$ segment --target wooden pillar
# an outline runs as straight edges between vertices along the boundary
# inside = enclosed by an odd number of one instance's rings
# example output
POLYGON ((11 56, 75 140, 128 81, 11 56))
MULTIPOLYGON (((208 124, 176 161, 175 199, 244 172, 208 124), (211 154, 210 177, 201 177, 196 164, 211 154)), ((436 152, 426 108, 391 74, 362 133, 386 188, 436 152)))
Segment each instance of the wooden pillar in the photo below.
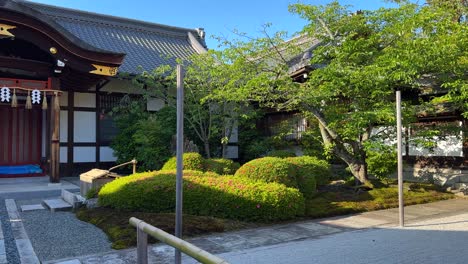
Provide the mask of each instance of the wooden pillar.
POLYGON ((68 105, 67 118, 68 122, 67 127, 67 156, 66 175, 69 176, 73 176, 74 168, 74 113, 74 91, 70 89, 68 92, 68 105))
MULTIPOLYGON (((50 182, 55 183, 59 183, 60 181, 60 120, 60 107, 56 105, 58 98, 59 94, 58 93, 53 96, 52 103, 50 108, 51 118, 50 117, 51 125, 51 131, 50 136, 51 134, 50 161, 50 182)), ((52 78, 52 86, 54 90, 60 90, 60 83, 58 78, 52 78)))

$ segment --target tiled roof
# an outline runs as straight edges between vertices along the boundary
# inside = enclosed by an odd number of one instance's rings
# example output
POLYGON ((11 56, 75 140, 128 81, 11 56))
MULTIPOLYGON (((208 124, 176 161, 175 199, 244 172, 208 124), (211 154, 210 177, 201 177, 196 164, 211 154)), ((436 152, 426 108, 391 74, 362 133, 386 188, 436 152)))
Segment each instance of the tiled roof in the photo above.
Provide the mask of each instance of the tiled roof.
POLYGON ((123 65, 119 68, 119 72, 138 73, 141 66, 144 70, 151 70, 160 65, 170 64, 175 65, 176 58, 180 58, 184 59, 195 53, 201 53, 206 51, 206 45, 203 38, 205 33, 198 29, 190 29, 174 27, 158 24, 94 13, 24 1, 17 0, 17 2, 24 4, 31 8, 40 12, 56 22, 72 34, 93 47, 113 52, 126 54, 123 65))

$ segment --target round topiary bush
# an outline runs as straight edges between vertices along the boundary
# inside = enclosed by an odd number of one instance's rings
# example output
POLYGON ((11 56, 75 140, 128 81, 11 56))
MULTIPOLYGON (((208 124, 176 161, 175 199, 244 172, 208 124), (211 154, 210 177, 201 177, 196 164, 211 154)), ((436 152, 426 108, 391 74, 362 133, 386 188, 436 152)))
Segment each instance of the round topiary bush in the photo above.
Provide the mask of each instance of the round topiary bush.
POLYGON ((229 159, 219 158, 215 158, 213 159, 205 159, 205 171, 209 171, 217 173, 223 175, 231 175, 235 173, 236 171, 240 166, 240 164, 229 159))
POLYGON ((296 176, 298 180, 298 184, 300 185, 299 182, 303 182, 308 181, 308 178, 315 178, 316 184, 319 185, 324 185, 328 183, 331 177, 331 173, 329 164, 325 160, 321 160, 315 157, 309 156, 302 156, 298 157, 285 158, 285 160, 294 166, 296 171, 296 176))
MULTIPOLYGON (((184 170, 190 170, 203 171, 204 169, 204 158, 198 153, 190 152, 192 153, 184 153, 183 156, 183 164, 184 170)), ((165 163, 161 169, 162 170, 175 170, 176 168, 176 157, 172 157, 165 163)))
MULTIPOLYGON (((212 176, 214 173, 205 173, 197 171, 184 171, 183 191, 184 195, 183 209, 185 214, 210 216, 247 221, 271 221, 291 219, 304 214, 304 197, 297 189, 287 187, 281 184, 256 181, 245 178, 234 177, 212 176)), ((119 178, 103 186, 99 193, 99 203, 103 206, 107 206, 121 210, 152 212, 173 212, 175 205, 176 179, 174 171, 157 171, 136 174, 131 176, 119 178)))
POLYGON ((260 180, 266 182, 275 182, 284 184, 289 187, 297 188, 298 187, 296 179, 295 172, 291 167, 287 161, 280 158, 272 157, 265 157, 263 158, 255 159, 244 164, 236 171, 235 176, 249 178, 249 179, 260 180))
POLYGON ((296 157, 296 154, 294 152, 286 150, 275 150, 268 152, 267 156, 270 157, 286 158, 289 157, 296 157))

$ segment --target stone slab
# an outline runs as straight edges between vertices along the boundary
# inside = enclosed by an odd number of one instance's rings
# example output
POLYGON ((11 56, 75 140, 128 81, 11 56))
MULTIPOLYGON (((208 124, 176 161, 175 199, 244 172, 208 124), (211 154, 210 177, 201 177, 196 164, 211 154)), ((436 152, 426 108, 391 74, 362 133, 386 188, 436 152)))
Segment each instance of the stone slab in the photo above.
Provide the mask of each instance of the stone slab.
POLYGON ((83 197, 80 195, 78 195, 67 190, 63 189, 62 188, 61 194, 61 198, 66 202, 70 204, 75 210, 75 208, 79 208, 83 203, 77 196, 83 197))
POLYGON ((38 210, 45 210, 45 207, 41 204, 35 204, 31 205, 21 205, 21 210, 22 212, 38 210))
POLYGON ((7 260, 5 246, 5 244, 3 239, 0 239, 0 264, 6 264, 8 263, 7 260))
POLYGON ((69 260, 58 262, 55 263, 57 264, 82 264, 82 262, 81 262, 77 259, 72 259, 74 260, 69 260))
POLYGON ((10 221, 13 234, 18 251, 21 263, 25 263, 38 264, 40 263, 34 251, 30 240, 25 230, 17 208, 15 200, 11 199, 6 199, 5 204, 7 209, 8 215, 10 221))
POLYGON ((44 199, 43 204, 53 212, 60 211, 65 211, 70 210, 73 208, 71 204, 68 203, 61 199, 48 199, 50 200, 45 200, 44 199))

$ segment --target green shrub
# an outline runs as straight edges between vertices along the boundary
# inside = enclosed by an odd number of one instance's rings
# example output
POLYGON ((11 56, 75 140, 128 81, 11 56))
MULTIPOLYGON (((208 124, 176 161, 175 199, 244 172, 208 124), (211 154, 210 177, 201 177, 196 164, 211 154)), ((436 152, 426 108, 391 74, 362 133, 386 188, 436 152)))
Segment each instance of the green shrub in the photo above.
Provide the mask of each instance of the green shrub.
POLYGON ((99 188, 93 187, 91 188, 86 192, 85 197, 87 199, 97 198, 98 196, 99 188))
POLYGON ((296 176, 298 180, 298 185, 301 182, 307 181, 308 178, 314 177, 317 185, 323 185, 328 184, 331 177, 331 172, 329 164, 325 160, 321 160, 315 157, 309 156, 302 156, 298 157, 285 158, 285 160, 294 165, 296 172, 296 176))
MULTIPOLYGON (((183 191, 184 195, 183 209, 185 214, 210 216, 248 221, 271 221, 291 219, 304 214, 304 199, 301 193, 296 189, 287 187, 277 183, 266 183, 259 181, 253 181, 245 178, 221 176, 212 177, 213 173, 209 174, 197 171, 184 171, 183 191)), ((101 205, 123 210, 150 212, 173 212, 175 205, 176 180, 175 173, 171 171, 154 171, 120 178, 105 185, 99 193, 99 201, 101 205)))
MULTIPOLYGON (((198 153, 184 153, 183 156, 183 164, 184 170, 188 170, 203 171, 204 169, 204 158, 198 153)), ((176 157, 172 157, 164 164, 161 170, 175 170, 176 168, 176 157)))
POLYGON ((233 160, 221 158, 216 158, 214 159, 205 159, 204 167, 205 171, 209 171, 217 173, 223 175, 227 175, 225 174, 231 175, 235 173, 236 171, 240 166, 240 164, 232 161, 233 160))
POLYGON ((368 172, 380 180, 387 180, 390 175, 396 172, 397 168, 397 154, 391 146, 383 146, 377 149, 367 150, 367 157, 366 161, 368 166, 368 172))
POLYGON ((249 179, 260 180, 266 182, 275 182, 284 184, 289 187, 297 188, 298 187, 294 171, 291 167, 287 161, 280 158, 272 157, 265 157, 263 158, 256 159, 244 164, 236 171, 235 176, 249 178, 249 179))
POLYGON ((270 157, 286 158, 289 157, 296 157, 296 154, 294 152, 286 150, 275 150, 268 152, 267 156, 270 157))

